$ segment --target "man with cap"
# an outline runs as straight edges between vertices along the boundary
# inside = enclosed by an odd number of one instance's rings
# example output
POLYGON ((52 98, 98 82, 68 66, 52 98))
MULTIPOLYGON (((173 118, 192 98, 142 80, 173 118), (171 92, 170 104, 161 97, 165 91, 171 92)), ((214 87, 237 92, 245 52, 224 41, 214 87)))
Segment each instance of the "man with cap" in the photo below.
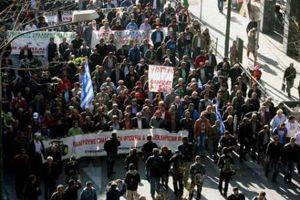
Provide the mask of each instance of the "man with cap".
POLYGON ((106 151, 107 155, 107 177, 110 178, 114 173, 113 169, 115 160, 117 155, 118 149, 118 148, 120 145, 120 141, 118 140, 116 131, 113 131, 111 138, 108 139, 104 144, 104 150, 106 151))
POLYGON ((233 190, 233 194, 232 194, 226 199, 229 200, 245 200, 245 195, 241 193, 239 193, 239 191, 238 187, 234 187, 233 190))
POLYGON ((191 185, 189 193, 189 200, 191 200, 193 199, 194 191, 194 187, 197 186, 197 194, 196 198, 197 200, 201 199, 201 194, 204 178, 206 172, 205 167, 201 162, 201 158, 200 156, 196 156, 195 159, 195 163, 192 164, 190 168, 191 185))

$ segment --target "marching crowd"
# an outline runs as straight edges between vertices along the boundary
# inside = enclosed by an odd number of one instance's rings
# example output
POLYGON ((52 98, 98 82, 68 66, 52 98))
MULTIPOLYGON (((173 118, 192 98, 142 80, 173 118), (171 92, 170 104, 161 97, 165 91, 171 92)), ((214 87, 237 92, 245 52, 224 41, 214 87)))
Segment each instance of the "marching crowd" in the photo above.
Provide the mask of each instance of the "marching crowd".
MULTIPOLYGON (((97 194, 92 182, 87 182, 82 191, 79 162, 74 155, 66 162, 62 162, 63 149, 58 139, 48 148, 44 148, 43 138, 55 139, 98 131, 112 131, 112 137, 103 145, 107 155, 107 175, 110 179, 114 178, 114 162, 121 144, 117 138, 117 130, 156 128, 166 129, 175 134, 181 130, 188 130, 188 137, 184 137, 177 151, 173 152, 167 147, 158 147, 149 135, 142 149, 142 159, 147 171, 146 175, 151 187, 150 191, 152 198, 163 199, 163 191, 168 189, 169 176, 172 176, 174 193, 179 199, 183 197, 184 188, 188 189, 190 198, 200 199, 206 170, 203 162, 206 156, 212 157, 220 169, 219 191, 227 199, 229 180, 235 175, 233 152, 237 152, 239 161, 243 162, 250 159, 264 165, 266 177, 272 173, 272 181, 276 183, 278 174, 284 165, 284 181, 291 184, 295 166, 300 170, 300 126, 295 116, 287 116, 287 112, 283 104, 274 105, 270 97, 266 97, 255 82, 247 76, 240 65, 236 54, 217 62, 212 46, 209 30, 190 17, 187 7, 178 2, 175 7, 157 0, 143 0, 136 3, 130 0, 116 1, 109 0, 102 2, 80 1, 80 9, 97 9, 100 18, 86 24, 79 24, 75 27, 77 35, 71 42, 65 38, 62 43, 56 44, 53 38, 50 39, 45 58, 50 65, 45 68, 36 68, 39 64, 28 45, 24 47, 19 55, 20 70, 15 70, 9 47, 5 53, 1 65, 3 75, 2 94, 3 145, 5 171, 13 173, 17 199, 33 200, 38 199, 41 194, 41 181, 44 189, 44 198, 54 200, 97 200, 97 194), (118 48, 112 36, 108 41, 101 37, 96 47, 91 47, 92 31, 99 30, 143 30, 149 32, 150 37, 141 43, 130 41, 118 48), (148 91, 148 65, 172 66, 174 70, 173 90, 169 94, 162 92, 154 93, 148 91), (94 91, 93 109, 82 109, 80 105, 81 85, 81 77, 84 72, 84 64, 76 62, 81 57, 87 57, 92 79, 94 91), (65 174, 67 187, 56 182, 61 173, 65 174), (102 8, 112 9, 105 16, 97 3, 101 3, 102 8), (127 8, 120 13, 112 8, 120 6, 127 8), (161 30, 167 27, 167 34, 161 30)), ((125 194, 128 200, 145 199, 137 193, 141 177, 139 170, 139 153, 133 147, 125 160, 126 176, 110 183, 107 190, 107 200, 118 199, 125 194)), ((23 27, 26 30, 47 26, 42 16, 36 20, 23 27)), ((235 187, 233 193, 228 199, 246 199, 235 187)), ((263 192, 253 199, 265 200, 267 195, 263 192)))

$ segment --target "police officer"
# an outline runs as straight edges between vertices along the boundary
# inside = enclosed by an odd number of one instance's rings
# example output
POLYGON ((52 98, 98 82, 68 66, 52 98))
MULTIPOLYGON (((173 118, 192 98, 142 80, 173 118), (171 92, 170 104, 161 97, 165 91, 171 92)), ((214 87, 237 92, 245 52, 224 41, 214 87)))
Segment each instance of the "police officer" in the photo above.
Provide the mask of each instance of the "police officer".
POLYGON ((202 199, 201 198, 201 194, 204 178, 206 172, 205 167, 201 162, 201 160, 200 156, 196 156, 195 161, 191 166, 190 169, 191 185, 189 195, 189 200, 192 200, 194 195, 194 187, 197 186, 197 193, 196 200, 202 199))

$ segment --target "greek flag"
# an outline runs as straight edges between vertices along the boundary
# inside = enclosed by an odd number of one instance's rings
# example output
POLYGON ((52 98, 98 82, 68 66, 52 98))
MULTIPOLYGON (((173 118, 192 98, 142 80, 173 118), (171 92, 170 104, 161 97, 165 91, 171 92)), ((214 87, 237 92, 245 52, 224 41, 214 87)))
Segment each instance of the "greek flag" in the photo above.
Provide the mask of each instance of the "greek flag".
POLYGON ((84 73, 82 76, 82 84, 81 101, 81 108, 84 109, 88 108, 93 109, 92 100, 93 102, 94 95, 92 82, 89 69, 88 62, 86 62, 84 66, 84 73))
POLYGON ((216 117, 219 122, 220 120, 220 132, 223 134, 225 131, 225 127, 222 117, 218 108, 218 104, 215 104, 215 107, 216 111, 215 109, 216 115, 216 117))

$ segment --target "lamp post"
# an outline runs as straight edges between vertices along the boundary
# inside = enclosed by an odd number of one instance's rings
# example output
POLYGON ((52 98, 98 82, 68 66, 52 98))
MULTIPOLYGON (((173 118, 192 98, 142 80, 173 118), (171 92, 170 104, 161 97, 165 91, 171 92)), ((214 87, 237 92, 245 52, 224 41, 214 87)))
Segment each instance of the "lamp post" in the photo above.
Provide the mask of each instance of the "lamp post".
POLYGON ((225 49, 224 53, 225 51, 224 56, 227 57, 228 57, 229 52, 229 48, 230 32, 230 28, 231 14, 231 10, 232 0, 228 0, 227 11, 226 29, 225 40, 225 49))
POLYGON ((200 21, 202 21, 202 17, 203 5, 203 0, 200 0, 200 14, 199 12, 200 16, 199 14, 200 21))
POLYGON ((91 21, 98 18, 99 16, 96 11, 92 10, 87 10, 83 11, 74 11, 72 21, 70 22, 63 23, 56 25, 44 27, 37 29, 23 32, 11 38, 1 46, 2 51, 0 55, 0 102, 0 153, 0 199, 4 199, 3 190, 3 137, 3 121, 2 117, 3 113, 2 104, 2 85, 3 87, 2 78, 2 72, 1 65, 6 47, 8 47, 14 40, 23 35, 28 34, 34 32, 55 28, 67 25, 75 24, 79 22, 82 22, 91 21))

